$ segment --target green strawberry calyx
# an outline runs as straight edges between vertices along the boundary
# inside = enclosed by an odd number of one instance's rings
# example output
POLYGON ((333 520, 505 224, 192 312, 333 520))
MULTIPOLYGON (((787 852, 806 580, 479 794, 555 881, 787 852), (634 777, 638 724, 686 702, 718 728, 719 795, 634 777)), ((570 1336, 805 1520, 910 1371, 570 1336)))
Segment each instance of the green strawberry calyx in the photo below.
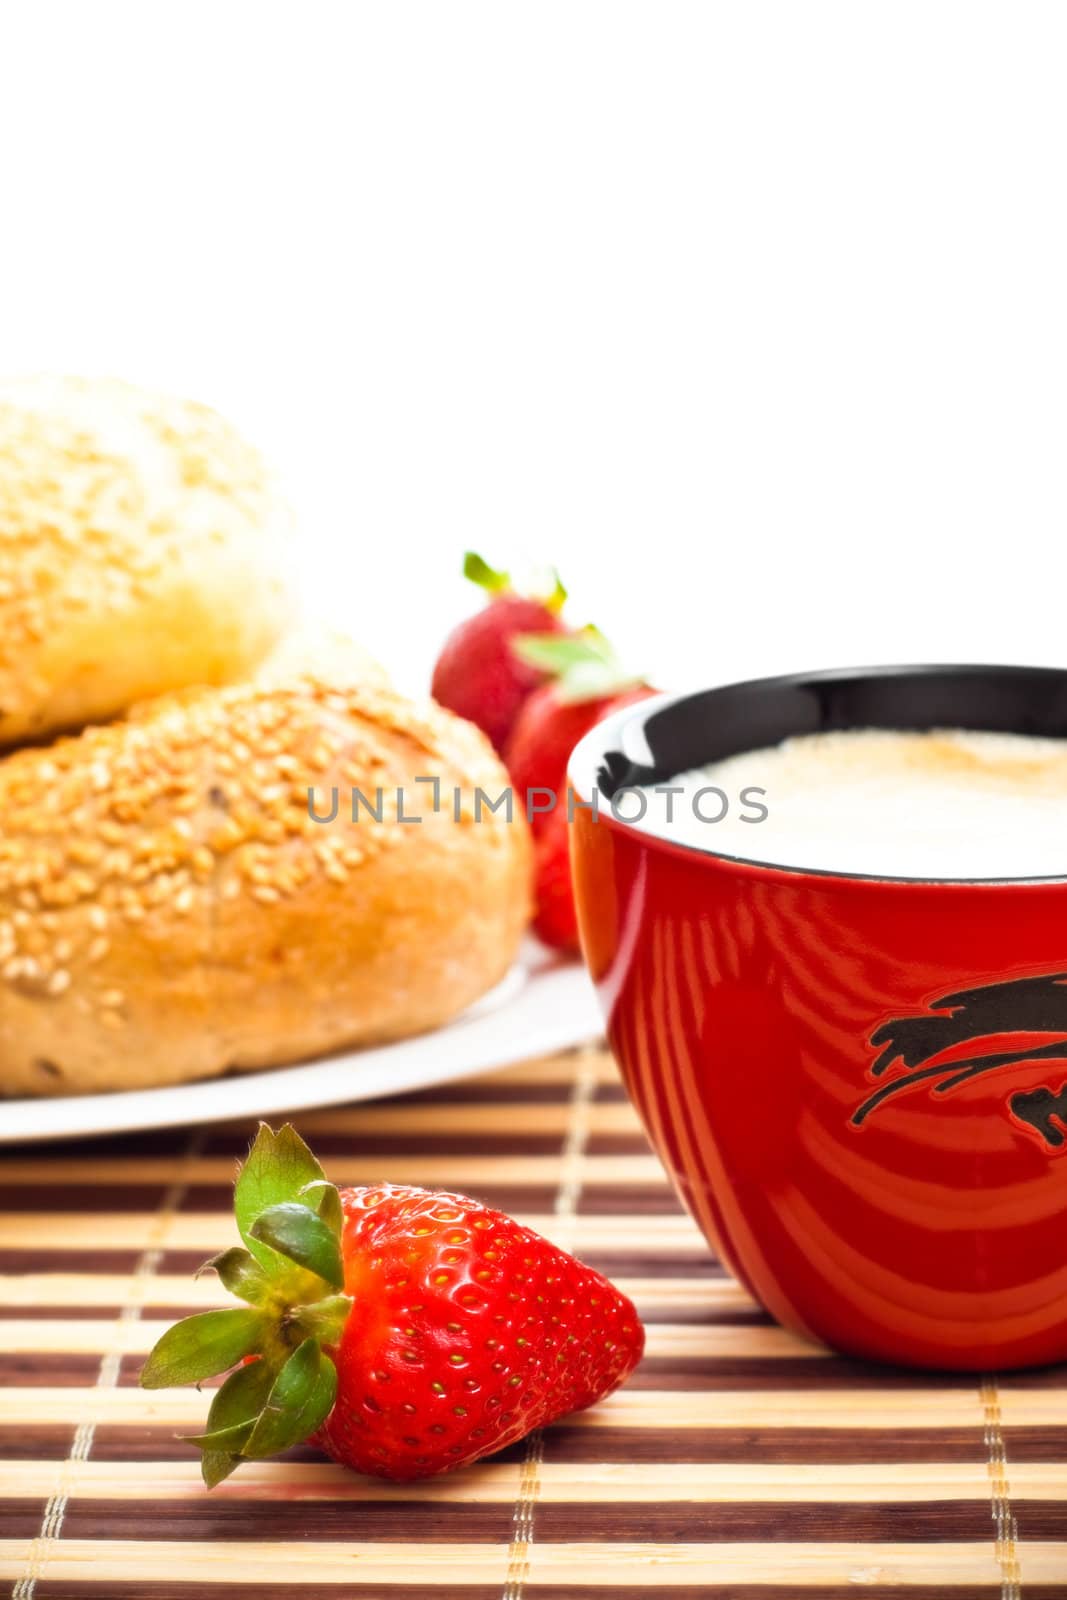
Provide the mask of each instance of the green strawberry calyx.
POLYGON ((643 683, 642 675, 628 670, 612 645, 596 627, 590 625, 572 634, 534 633, 517 635, 512 641, 511 648, 521 660, 553 678, 560 701, 567 703, 579 703, 592 700, 606 699, 643 683))
POLYGON ((263 1123, 236 1180, 234 1201, 236 1220, 245 1248, 233 1247, 212 1258, 200 1271, 214 1270, 227 1290, 246 1304, 191 1316, 169 1329, 151 1351, 139 1379, 146 1390, 199 1382, 225 1372, 230 1374, 213 1396, 204 1432, 187 1439, 201 1450, 203 1479, 209 1488, 228 1477, 242 1461, 270 1456, 307 1438, 324 1422, 335 1404, 338 1372, 326 1351, 338 1344, 353 1302, 343 1291, 342 1206, 337 1188, 328 1182, 312 1152, 289 1124, 276 1133, 263 1123))
POLYGON ((493 568, 476 552, 466 551, 463 560, 463 576, 485 591, 491 597, 519 593, 541 604, 553 614, 559 614, 568 597, 568 592, 555 567, 538 568, 526 577, 520 587, 516 587, 510 572, 493 568))

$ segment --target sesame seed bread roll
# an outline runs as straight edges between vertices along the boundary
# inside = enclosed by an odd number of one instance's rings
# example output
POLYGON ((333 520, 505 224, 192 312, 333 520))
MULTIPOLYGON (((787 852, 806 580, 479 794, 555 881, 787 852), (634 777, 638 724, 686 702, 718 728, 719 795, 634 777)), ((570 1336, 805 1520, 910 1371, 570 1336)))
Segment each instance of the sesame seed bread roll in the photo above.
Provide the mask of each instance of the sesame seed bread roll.
POLYGON ((302 676, 284 685, 250 685, 186 691, 137 707, 127 719, 0 760, 0 1093, 10 1096, 68 1094, 173 1083, 285 1062, 431 1029, 459 1012, 500 980, 515 957, 528 917, 530 850, 526 822, 476 805, 479 786, 495 801, 509 780, 477 729, 432 704, 416 707, 387 688, 302 676), (377 821, 362 802, 351 821, 353 786, 380 815, 377 821), (397 789, 403 790, 403 813, 422 822, 398 821, 397 789))
POLYGON ((116 380, 40 377, 0 381, 0 746, 21 743, 118 715, 139 698, 191 685, 234 681, 253 669, 277 639, 287 615, 280 563, 289 520, 258 455, 221 417, 202 405, 148 393, 116 380))

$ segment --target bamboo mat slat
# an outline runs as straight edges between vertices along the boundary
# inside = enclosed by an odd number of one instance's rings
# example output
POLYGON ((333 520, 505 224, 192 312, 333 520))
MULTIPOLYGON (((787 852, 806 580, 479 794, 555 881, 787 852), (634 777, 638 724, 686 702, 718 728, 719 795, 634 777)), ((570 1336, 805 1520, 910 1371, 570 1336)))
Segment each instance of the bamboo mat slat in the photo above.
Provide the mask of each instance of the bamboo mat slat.
POLYGON ((350 1475, 302 1446, 281 1461, 249 1464, 209 1496, 190 1451, 176 1436, 202 1422, 207 1398, 191 1389, 143 1394, 135 1383, 142 1357, 175 1316, 221 1303, 217 1281, 191 1276, 198 1261, 233 1241, 227 1193, 251 1123, 12 1152, 0 1160, 0 1600, 297 1600, 621 1600, 625 1599, 840 1600, 855 1592, 880 1600, 1067 1600, 1067 1367, 1004 1377, 909 1373, 853 1362, 781 1331, 723 1270, 674 1199, 604 1051, 588 1047, 390 1102, 294 1116, 338 1181, 411 1180, 465 1190, 510 1210, 609 1273, 636 1301, 649 1331, 646 1359, 625 1391, 474 1468, 442 1480, 399 1486, 350 1475))

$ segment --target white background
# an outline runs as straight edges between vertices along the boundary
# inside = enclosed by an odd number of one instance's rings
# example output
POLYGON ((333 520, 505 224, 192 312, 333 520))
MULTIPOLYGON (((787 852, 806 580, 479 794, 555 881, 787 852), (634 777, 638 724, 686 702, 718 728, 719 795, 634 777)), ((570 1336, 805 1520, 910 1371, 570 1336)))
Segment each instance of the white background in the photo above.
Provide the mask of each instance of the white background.
POLYGON ((234 415, 278 462, 302 515, 301 576, 311 606, 362 635, 408 685, 423 683, 439 637, 468 601, 455 571, 467 544, 503 561, 521 552, 559 562, 581 617, 594 617, 653 677, 670 686, 793 667, 904 658, 1064 661, 1067 363, 1066 10, 1034 3, 643 3, 238 3, 7 3, 0 12, 0 361, 9 368, 108 371, 193 394, 234 415))

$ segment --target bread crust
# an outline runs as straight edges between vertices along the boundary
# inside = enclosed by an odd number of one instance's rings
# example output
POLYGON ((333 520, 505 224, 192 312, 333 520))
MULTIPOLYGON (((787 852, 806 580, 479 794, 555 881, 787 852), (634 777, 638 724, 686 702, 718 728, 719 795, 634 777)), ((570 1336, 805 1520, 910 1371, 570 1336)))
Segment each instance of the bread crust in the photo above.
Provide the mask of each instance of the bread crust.
POLYGON ((530 846, 525 820, 488 811, 476 790, 495 798, 508 786, 506 774, 479 731, 430 703, 418 708, 387 688, 301 676, 287 682, 190 691, 136 707, 127 720, 0 760, 0 1094, 53 1095, 169 1084, 288 1061, 428 1030, 448 1020, 496 983, 514 960, 529 914, 530 846), (360 802, 351 821, 353 788, 382 810, 377 822, 360 802), (417 779, 438 778, 442 809, 433 811, 433 786, 417 779), (398 790, 406 815, 421 814, 419 823, 398 820, 398 790))
POLYGON ((0 746, 21 743, 120 714, 137 699, 192 684, 217 684, 237 679, 253 670, 276 640, 289 614, 282 569, 289 516, 258 455, 217 413, 192 402, 155 395, 116 380, 39 377, 0 382, 0 746))

